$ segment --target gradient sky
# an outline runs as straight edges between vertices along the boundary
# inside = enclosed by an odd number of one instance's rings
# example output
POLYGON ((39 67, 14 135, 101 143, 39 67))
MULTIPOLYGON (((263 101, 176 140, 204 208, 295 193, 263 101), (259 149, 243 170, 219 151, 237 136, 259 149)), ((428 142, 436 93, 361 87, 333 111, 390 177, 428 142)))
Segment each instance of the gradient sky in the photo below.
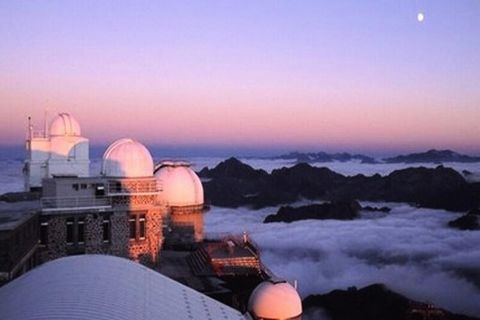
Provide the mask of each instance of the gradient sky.
POLYGON ((41 125, 46 106, 53 113, 64 111, 71 113, 80 121, 84 135, 90 138, 92 144, 105 144, 119 137, 130 136, 150 145, 181 146, 191 145, 248 148, 272 148, 350 151, 415 150, 435 147, 480 153, 480 0, 384 1, 286 1, 269 1, 0 1, 0 144, 22 144, 25 135, 26 117, 31 114, 35 124, 41 125), (426 14, 422 24, 415 18, 420 10, 426 14))

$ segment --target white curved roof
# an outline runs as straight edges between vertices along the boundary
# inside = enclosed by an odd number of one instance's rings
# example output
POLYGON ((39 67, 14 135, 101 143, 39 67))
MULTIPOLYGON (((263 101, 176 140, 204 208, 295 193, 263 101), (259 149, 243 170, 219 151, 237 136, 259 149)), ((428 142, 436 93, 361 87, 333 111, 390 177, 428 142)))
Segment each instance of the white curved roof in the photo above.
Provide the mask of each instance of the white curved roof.
POLYGON ((102 174, 106 176, 115 177, 152 177, 154 169, 152 156, 146 147, 139 142, 128 138, 120 139, 114 142, 108 147, 103 156, 102 169, 102 174))
POLYGON ((239 312, 139 264, 126 259, 111 256, 95 255, 80 255, 58 259, 45 264, 31 271, 0 288, 0 314, 2 320, 59 319, 89 319, 93 320, 170 319, 186 320, 197 319, 245 319, 239 312))
POLYGON ((52 136, 80 136, 81 134, 80 126, 77 120, 73 116, 68 113, 60 113, 53 119, 50 125, 49 130, 49 134, 52 136))
POLYGON ((162 191, 158 193, 157 200, 170 206, 194 206, 203 205, 204 201, 204 195, 202 183, 196 173, 190 168, 190 164, 186 162, 181 162, 165 161, 156 166, 155 175, 159 186, 161 186, 162 191))
POLYGON ((302 314, 302 303, 299 295, 295 288, 286 282, 281 282, 265 281, 258 285, 252 293, 248 303, 248 310, 255 318, 280 319, 288 319, 297 317, 302 314))

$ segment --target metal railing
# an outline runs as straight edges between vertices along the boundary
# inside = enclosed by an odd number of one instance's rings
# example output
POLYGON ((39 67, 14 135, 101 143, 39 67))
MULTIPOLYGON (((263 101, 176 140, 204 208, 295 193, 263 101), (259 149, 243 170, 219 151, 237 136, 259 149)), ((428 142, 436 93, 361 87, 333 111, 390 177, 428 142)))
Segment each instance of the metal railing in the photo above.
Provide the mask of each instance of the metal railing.
POLYGON ((249 248, 254 254, 258 256, 260 252, 258 244, 246 233, 241 234, 223 233, 207 233, 205 237, 207 239, 215 240, 219 240, 223 242, 232 241, 236 245, 242 247, 249 248))
POLYGON ((41 200, 41 206, 42 210, 61 210, 66 209, 70 210, 75 209, 96 208, 103 207, 111 207, 112 203, 111 198, 105 197, 42 197, 41 200))
POLYGON ((159 192, 159 187, 156 181, 145 183, 139 183, 123 184, 120 182, 111 182, 106 185, 106 194, 113 195, 120 194, 124 195, 125 194, 155 194, 159 192))
POLYGON ((46 136, 45 132, 42 130, 32 130, 31 133, 31 137, 34 138, 45 138, 46 136))

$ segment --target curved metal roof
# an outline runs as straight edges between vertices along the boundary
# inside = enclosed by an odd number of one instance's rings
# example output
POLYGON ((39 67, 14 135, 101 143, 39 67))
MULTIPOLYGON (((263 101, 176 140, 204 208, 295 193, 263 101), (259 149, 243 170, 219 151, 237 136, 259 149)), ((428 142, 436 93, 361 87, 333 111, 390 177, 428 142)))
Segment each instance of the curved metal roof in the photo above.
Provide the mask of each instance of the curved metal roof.
POLYGON ((137 263, 118 257, 98 255, 82 255, 58 259, 41 266, 0 288, 0 315, 3 320, 23 319, 89 319, 93 320, 168 319, 188 320, 195 319, 245 319, 241 313, 137 263))

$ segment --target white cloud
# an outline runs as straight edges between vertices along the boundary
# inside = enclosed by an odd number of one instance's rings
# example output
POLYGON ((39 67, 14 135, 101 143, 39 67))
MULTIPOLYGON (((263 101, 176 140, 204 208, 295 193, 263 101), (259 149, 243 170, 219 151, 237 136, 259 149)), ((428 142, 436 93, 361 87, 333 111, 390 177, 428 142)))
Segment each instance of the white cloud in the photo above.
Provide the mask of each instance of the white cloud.
POLYGON ((480 232, 459 231, 446 227, 447 222, 459 215, 440 210, 418 209, 404 204, 362 203, 377 206, 386 205, 392 207, 392 212, 383 218, 373 219, 366 218, 350 221, 322 220, 307 220, 290 223, 262 223, 265 215, 276 212, 276 208, 266 208, 261 210, 213 208, 205 217, 205 232, 226 232, 239 233, 247 229, 262 250, 262 258, 266 265, 279 276, 299 280, 299 288, 302 296, 318 293, 325 293, 338 288, 345 289, 350 286, 362 287, 374 283, 384 283, 391 288, 416 300, 432 302, 451 311, 480 316, 480 285, 473 282, 475 276, 480 277, 480 232), (471 273, 461 272, 466 269, 471 273))

